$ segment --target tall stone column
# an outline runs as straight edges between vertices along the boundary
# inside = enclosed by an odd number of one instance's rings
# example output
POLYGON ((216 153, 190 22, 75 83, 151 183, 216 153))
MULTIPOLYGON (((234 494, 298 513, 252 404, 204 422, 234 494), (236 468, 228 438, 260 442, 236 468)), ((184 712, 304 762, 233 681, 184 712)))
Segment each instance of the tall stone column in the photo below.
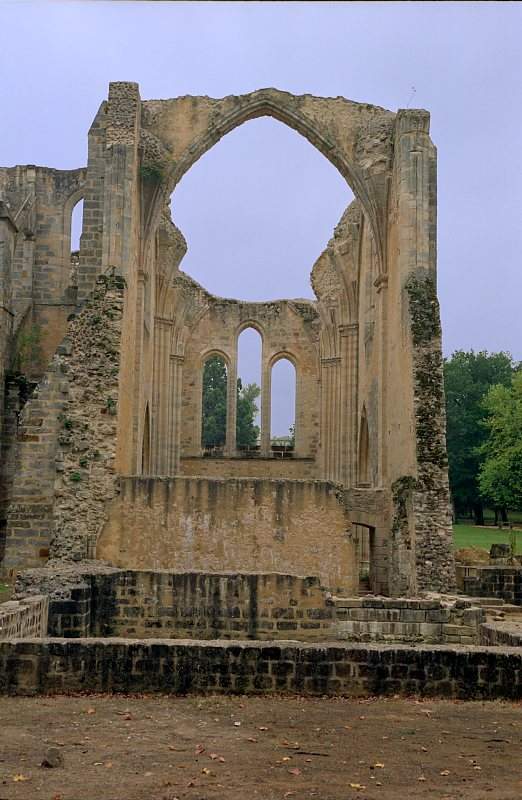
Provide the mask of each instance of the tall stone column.
POLYGON ((394 519, 392 527, 397 551, 395 561, 402 566, 401 584, 411 591, 420 590, 447 591, 453 589, 455 579, 445 437, 445 416, 439 310, 436 292, 436 183, 435 150, 429 138, 429 114, 421 110, 401 110, 397 115, 395 145, 395 166, 397 258, 395 269, 400 282, 401 326, 395 333, 397 340, 402 336, 404 380, 409 387, 414 433, 413 474, 399 476, 392 485, 394 500, 394 519), (408 329, 408 339, 404 337, 405 323, 408 329))

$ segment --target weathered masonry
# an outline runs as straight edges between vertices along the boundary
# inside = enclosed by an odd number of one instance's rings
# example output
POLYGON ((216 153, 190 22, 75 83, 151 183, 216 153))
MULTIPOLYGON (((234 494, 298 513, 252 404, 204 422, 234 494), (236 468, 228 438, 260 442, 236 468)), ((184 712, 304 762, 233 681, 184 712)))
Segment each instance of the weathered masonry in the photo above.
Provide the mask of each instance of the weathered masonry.
POLYGON ((29 165, 0 168, 0 380, 1 384, 0 569, 8 574, 53 560, 101 559, 120 569, 260 573, 316 576, 330 592, 356 593, 362 572, 374 592, 411 597, 424 590, 449 591, 454 583, 446 454, 439 311, 436 294, 436 150, 429 137, 429 114, 421 109, 392 111, 343 99, 291 95, 271 88, 224 99, 195 97, 142 101, 136 83, 112 83, 88 134, 88 166, 66 171, 29 165), (316 301, 288 300, 253 303, 213 296, 179 269, 187 246, 170 216, 169 197, 188 169, 227 133, 250 119, 268 114, 303 135, 339 170, 357 198, 344 212, 327 247, 310 269, 316 301), (236 443, 237 340, 251 326, 262 336, 261 440, 253 452, 244 453, 236 443), (205 454, 201 434, 202 373, 211 355, 224 359, 229 384, 226 440, 219 453, 205 454), (270 387, 272 366, 285 357, 296 370, 296 446, 281 459, 270 442, 270 387), (71 255, 71 213, 83 198, 83 225, 79 253, 71 255))

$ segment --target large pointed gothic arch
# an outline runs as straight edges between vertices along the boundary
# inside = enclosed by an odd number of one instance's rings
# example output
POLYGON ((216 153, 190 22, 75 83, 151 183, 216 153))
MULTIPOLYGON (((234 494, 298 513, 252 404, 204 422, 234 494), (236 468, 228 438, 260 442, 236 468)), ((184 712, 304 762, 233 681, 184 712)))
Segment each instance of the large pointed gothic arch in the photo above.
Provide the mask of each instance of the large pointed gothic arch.
POLYGON ((347 101, 343 98, 325 99, 326 102, 339 103, 338 114, 316 115, 316 119, 298 107, 318 98, 308 96, 298 97, 273 89, 262 89, 247 95, 212 101, 207 98, 193 98, 192 114, 196 117, 195 107, 210 102, 216 105, 208 116, 206 125, 193 124, 194 130, 184 147, 173 157, 172 135, 165 132, 171 127, 157 120, 159 103, 169 104, 176 101, 149 101, 154 110, 151 123, 147 126, 147 113, 143 116, 148 135, 158 139, 155 153, 159 147, 162 153, 161 180, 152 192, 143 221, 144 256, 161 218, 162 212, 176 186, 193 165, 227 134, 248 121, 265 116, 273 118, 307 139, 338 171, 359 201, 367 217, 376 243, 381 272, 386 272, 385 251, 385 216, 388 186, 375 187, 380 183, 378 172, 376 184, 372 170, 375 164, 382 166, 390 157, 390 143, 381 135, 372 140, 372 124, 376 126, 376 119, 388 127, 395 115, 377 107, 347 101), (332 133, 344 121, 350 134, 343 146, 332 133), (369 137, 371 154, 367 153, 363 143, 369 137))

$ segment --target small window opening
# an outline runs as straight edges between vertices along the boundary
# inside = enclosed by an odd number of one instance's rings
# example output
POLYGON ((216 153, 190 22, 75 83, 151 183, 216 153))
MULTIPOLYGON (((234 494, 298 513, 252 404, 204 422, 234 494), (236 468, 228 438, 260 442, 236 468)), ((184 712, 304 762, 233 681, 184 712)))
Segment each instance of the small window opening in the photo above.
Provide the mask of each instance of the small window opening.
POLYGON ((213 355, 206 359, 203 369, 202 384, 202 435, 201 444, 204 456, 223 456, 226 440, 228 389, 228 373, 225 361, 221 356, 213 355))
POLYGON ((271 448, 273 456, 283 458, 293 457, 295 445, 296 425, 296 373, 294 365, 287 358, 282 358, 275 363, 272 369, 271 380, 271 448))

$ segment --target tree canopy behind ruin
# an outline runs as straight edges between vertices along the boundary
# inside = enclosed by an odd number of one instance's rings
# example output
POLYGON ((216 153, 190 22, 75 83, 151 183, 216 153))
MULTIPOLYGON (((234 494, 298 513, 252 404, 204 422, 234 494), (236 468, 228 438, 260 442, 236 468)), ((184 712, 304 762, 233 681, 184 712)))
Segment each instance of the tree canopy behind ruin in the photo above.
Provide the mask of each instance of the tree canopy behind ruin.
MULTIPOLYGON (((227 370, 224 360, 218 356, 212 356, 205 362, 203 374, 202 433, 202 446, 207 447, 221 447, 225 445, 226 439, 227 407, 227 370)), ((256 401, 260 393, 260 387, 254 383, 243 386, 240 377, 237 381, 237 429, 236 434, 238 447, 246 447, 256 445, 259 435, 259 427, 254 423, 258 408, 256 401)))
POLYGON ((483 511, 484 499, 479 486, 479 471, 484 458, 483 447, 488 437, 488 430, 484 423, 488 412, 483 403, 484 398, 492 386, 498 385, 506 387, 510 386, 513 374, 518 366, 508 353, 471 352, 457 351, 444 363, 444 370, 447 416, 447 438, 450 488, 457 516, 473 512, 476 524, 483 524, 483 511))

